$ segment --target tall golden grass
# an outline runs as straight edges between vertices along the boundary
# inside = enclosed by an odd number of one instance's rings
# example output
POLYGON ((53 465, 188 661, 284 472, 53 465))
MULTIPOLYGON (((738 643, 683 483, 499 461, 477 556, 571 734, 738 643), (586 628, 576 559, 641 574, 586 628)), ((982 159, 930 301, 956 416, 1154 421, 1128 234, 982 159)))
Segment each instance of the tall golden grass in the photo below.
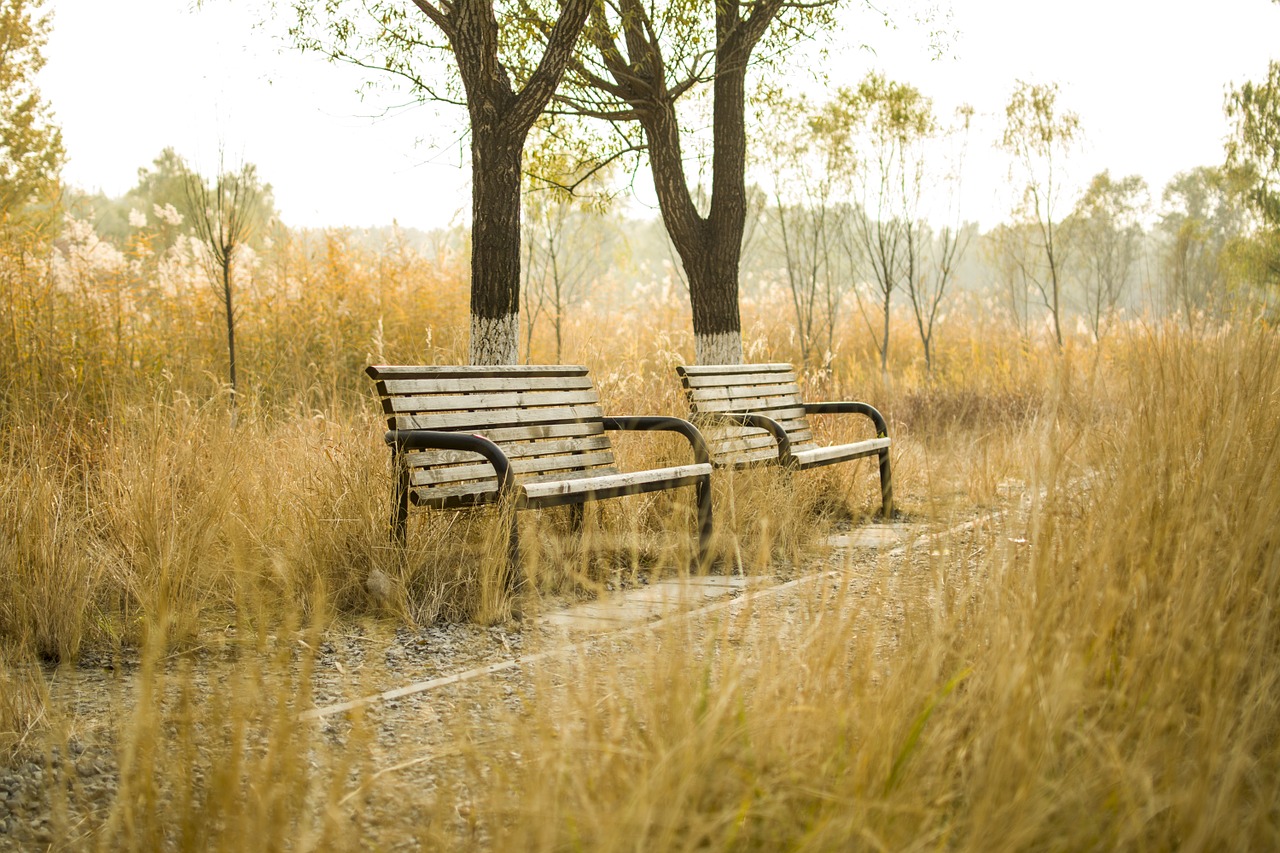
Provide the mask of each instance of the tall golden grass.
MULTIPOLYGON (((0 357, 9 366, 0 389, 0 643, 51 660, 73 660, 85 645, 110 648, 140 642, 164 605, 166 636, 177 645, 195 643, 202 625, 244 612, 266 615, 296 605, 310 616, 314 590, 323 589, 328 617, 379 610, 422 623, 437 618, 501 618, 507 605, 449 548, 488 529, 483 517, 442 515, 414 525, 414 545, 406 555, 388 547, 389 484, 377 408, 361 368, 369 362, 459 362, 465 349, 465 274, 456 255, 423 256, 406 248, 397 233, 378 251, 344 231, 282 241, 241 268, 237 336, 242 376, 236 425, 231 424, 219 306, 189 243, 156 257, 141 239, 121 254, 80 224, 73 224, 50 259, 0 257, 5 308, 0 357), (365 580, 374 572, 391 580, 370 594, 365 580)), ((810 395, 865 398, 901 413, 903 483, 917 482, 910 467, 944 434, 976 443, 987 460, 999 436, 1025 419, 1043 394, 1042 352, 1017 352, 979 327, 969 327, 941 351, 942 372, 926 380, 909 359, 892 385, 865 371, 867 344, 849 329, 831 363, 810 376, 810 395), (931 441, 912 444, 913 429, 931 441)), ((668 283, 610 299, 569 323, 568 356, 590 366, 610 413, 684 413, 673 369, 693 351, 686 313, 668 283)), ((657 556, 651 536, 669 527, 672 497, 659 495, 598 507, 597 534, 624 529, 624 541, 599 543, 616 556, 601 558, 564 539, 562 519, 549 512, 550 534, 528 536, 542 591, 560 592, 607 583, 621 562, 634 574, 642 556, 657 556)), ((775 544, 797 560, 809 512, 793 500, 753 499, 762 489, 748 487, 721 499, 738 525, 721 542, 721 551, 742 551, 732 536, 753 536, 768 526, 775 544), (801 513, 762 522, 764 506, 801 513)), ((748 348, 756 358, 792 358, 781 302, 747 301, 748 348)), ((680 442, 621 436, 618 447, 624 466, 686 461, 680 442)), ((816 475, 860 513, 872 508, 874 486, 863 471, 816 475)), ((968 493, 992 494, 999 476, 969 477, 943 462, 932 475, 968 493)), ((541 328, 531 358, 541 360, 551 351, 550 328, 541 328)), ((820 430, 849 430, 835 418, 820 430)), ((817 506, 812 489, 795 493, 817 506)), ((898 349, 910 351, 905 326, 898 349)))
MULTIPOLYGON (((299 723, 318 637, 336 621, 504 618, 510 605, 476 561, 499 552, 486 514, 434 514, 414 521, 408 549, 391 549, 385 535, 391 485, 376 407, 358 369, 368 361, 458 361, 465 326, 462 271, 447 258, 394 267, 332 235, 309 253, 295 246, 283 279, 263 267, 245 286, 240 419, 230 425, 212 303, 195 280, 148 296, 146 277, 63 280, 8 276, 4 386, 0 391, 0 748, 29 751, 66 733, 32 658, 69 660, 89 649, 143 648, 137 700, 115 735, 121 768, 119 792, 107 809, 79 822, 74 785, 55 784, 66 846, 89 849, 343 849, 375 837, 497 849, 1271 848, 1280 844, 1279 629, 1280 347, 1272 331, 1243 323, 1190 334, 1173 325, 1135 325, 1099 347, 1076 342, 1061 353, 1020 340, 997 318, 977 309, 945 326, 934 373, 925 375, 902 322, 891 376, 881 376, 866 342, 849 328, 832 360, 805 373, 809 398, 866 398, 890 416, 898 499, 909 518, 937 524, 1000 508, 996 521, 928 544, 870 572, 857 565, 793 593, 531 671, 521 710, 454 719, 453 782, 417 797, 376 761, 370 724, 358 715, 336 735, 299 723), (218 691, 167 656, 197 647, 226 649, 240 674, 218 691), (99 303, 113 280, 140 300, 106 324, 99 303)), ((866 467, 840 466, 796 480, 767 475, 717 480, 718 546, 726 564, 754 572, 806 572, 831 525, 875 508, 875 478, 866 467)), ((528 520, 532 597, 572 595, 680 564, 686 500, 664 495, 594 507, 585 544, 552 512, 528 520)), ((683 310, 655 287, 629 309, 601 309, 570 324, 568 359, 591 366, 608 412, 682 412, 673 366, 693 350, 683 310)), ((764 298, 744 304, 751 358, 794 359, 779 307, 764 298)), ((646 437, 619 446, 625 463, 646 464, 680 452, 646 437)), ((818 424, 830 439, 853 437, 839 419, 818 424)))
POLYGON ((585 658, 570 686, 535 704, 521 762, 505 762, 505 784, 486 785, 485 818, 497 834, 495 849, 1117 849, 1270 849, 1280 842, 1276 795, 1280 765, 1280 622, 1275 615, 1280 578, 1276 515, 1280 500, 1280 346, 1271 332, 1242 331, 1197 340, 1159 332, 1133 340, 1118 406, 1082 415, 1076 390, 1064 381, 1027 433, 1031 504, 979 535, 956 536, 871 580, 849 578, 788 617, 762 605, 700 637, 683 627, 599 666, 585 658))

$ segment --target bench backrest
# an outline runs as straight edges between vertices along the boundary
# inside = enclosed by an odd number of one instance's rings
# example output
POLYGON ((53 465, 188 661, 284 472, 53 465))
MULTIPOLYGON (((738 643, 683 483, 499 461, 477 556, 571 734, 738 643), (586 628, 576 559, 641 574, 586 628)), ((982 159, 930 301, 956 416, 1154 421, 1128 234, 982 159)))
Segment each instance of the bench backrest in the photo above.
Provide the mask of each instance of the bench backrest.
POLYGON ((692 418, 702 431, 717 463, 763 461, 778 457, 774 441, 765 430, 755 428, 714 426, 714 416, 723 413, 754 413, 766 415, 779 422, 787 432, 794 451, 813 446, 813 435, 806 417, 795 371, 789 363, 722 365, 693 365, 677 367, 691 410, 692 418))
MULTIPOLYGON (((498 444, 509 457, 513 473, 521 481, 566 479, 615 472, 612 447, 603 428, 598 396, 583 366, 370 366, 366 372, 376 381, 389 430, 421 429, 479 434, 498 444)), ((403 454, 410 474, 411 498, 416 504, 461 505, 496 486, 492 466, 479 454, 464 451, 426 450, 403 454)))

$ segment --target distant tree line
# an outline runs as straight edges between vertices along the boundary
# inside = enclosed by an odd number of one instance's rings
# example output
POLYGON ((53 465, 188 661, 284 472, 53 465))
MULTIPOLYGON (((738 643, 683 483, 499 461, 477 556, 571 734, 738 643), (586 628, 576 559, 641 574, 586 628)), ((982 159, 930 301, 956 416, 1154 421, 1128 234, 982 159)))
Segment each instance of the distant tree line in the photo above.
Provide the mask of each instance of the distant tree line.
MULTIPOLYGON (((956 289, 983 287, 999 295, 1016 327, 1030 340, 1043 321, 1060 347, 1071 316, 1099 341, 1126 309, 1177 313, 1191 323, 1244 294, 1274 304, 1280 276, 1280 63, 1271 63, 1266 79, 1229 88, 1224 106, 1230 132, 1223 162, 1176 175, 1155 201, 1141 178, 1100 173, 1076 194, 1062 176, 1080 133, 1079 117, 1061 105, 1057 86, 1016 83, 997 144, 1008 154, 1015 197, 1008 221, 983 234, 962 219, 965 157, 972 133, 972 108, 940 117, 927 94, 876 72, 814 104, 778 89, 774 72, 800 37, 830 21, 831 4, 771 2, 701 8, 684 2, 522 5, 518 14, 489 0, 413 5, 367 0, 323 5, 297 0, 292 33, 296 44, 400 82, 416 97, 463 105, 471 118, 473 168, 470 359, 476 363, 528 360, 538 324, 549 323, 557 360, 564 355, 563 320, 611 278, 616 286, 647 257, 647 274, 669 268, 687 289, 698 360, 741 361, 740 292, 778 286, 788 296, 801 359, 818 366, 831 358, 837 329, 856 323, 875 344, 882 372, 888 375, 895 317, 909 317, 927 370, 933 367, 940 325, 956 289), (642 164, 652 170, 663 228, 622 227, 614 198, 642 164), (711 111, 705 170, 690 171, 684 147, 702 111, 711 111), (751 65, 761 44, 769 59, 751 65)), ((63 214, 91 218, 99 236, 120 246, 144 239, 146 252, 163 253, 185 238, 200 245, 224 315, 230 388, 236 397, 236 266, 239 255, 287 237, 268 185, 248 163, 201 176, 170 148, 162 152, 122 197, 89 196, 61 186, 62 138, 33 82, 50 22, 38 0, 0 0, 0 194, 8 275, 57 241, 63 214)))

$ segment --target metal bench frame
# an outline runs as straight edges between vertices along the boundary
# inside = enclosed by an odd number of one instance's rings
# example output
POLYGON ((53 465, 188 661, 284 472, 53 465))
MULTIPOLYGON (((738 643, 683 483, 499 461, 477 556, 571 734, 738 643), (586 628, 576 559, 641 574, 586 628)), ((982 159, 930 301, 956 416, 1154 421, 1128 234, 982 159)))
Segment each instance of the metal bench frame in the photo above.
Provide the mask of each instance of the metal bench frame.
POLYGON ((583 366, 373 366, 365 369, 375 383, 389 427, 384 439, 391 449, 394 474, 391 530, 394 541, 404 544, 410 506, 450 509, 492 505, 511 510, 507 553, 512 570, 519 571, 519 536, 516 510, 571 506, 574 526, 580 525, 585 502, 689 486, 695 489, 698 543, 693 570, 706 570, 712 524, 710 451, 700 431, 686 419, 655 416, 605 417, 600 409, 598 395, 583 366), (607 432, 617 430, 674 431, 686 437, 694 455, 694 464, 632 472, 617 471, 607 432))
POLYGON ((788 363, 735 365, 689 365, 677 367, 694 422, 706 432, 714 466, 739 469, 759 465, 779 465, 791 470, 803 470, 874 455, 879 459, 882 516, 889 517, 893 509, 892 480, 889 455, 891 444, 885 420, 877 409, 863 402, 833 402, 803 403, 794 368, 788 363), (869 417, 875 429, 876 438, 848 444, 824 446, 815 444, 807 416, 817 414, 857 414, 869 417))

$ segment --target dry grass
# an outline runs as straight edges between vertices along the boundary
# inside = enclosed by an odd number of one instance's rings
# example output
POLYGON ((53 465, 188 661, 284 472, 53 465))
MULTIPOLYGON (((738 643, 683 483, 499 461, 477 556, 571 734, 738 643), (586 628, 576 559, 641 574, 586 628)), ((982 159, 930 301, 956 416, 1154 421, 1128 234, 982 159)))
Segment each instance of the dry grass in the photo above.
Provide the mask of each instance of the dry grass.
POLYGON ((762 608, 700 634, 679 629, 599 665, 585 657, 564 689, 542 686, 519 763, 505 762, 501 781, 490 778, 483 813, 497 849, 1026 849, 1271 849, 1280 841, 1277 805, 1280 679, 1280 563, 1275 515, 1280 499, 1280 346, 1269 332, 1244 332, 1205 341, 1164 334, 1135 341, 1127 379, 1128 412, 1113 423, 1082 424, 1071 389, 1061 388, 1030 433, 1040 441, 1028 461, 1035 501, 986 536, 952 541, 905 567, 861 585, 851 579, 793 609, 762 608))
MULTIPOLYGON (((372 723, 357 715, 337 734, 299 725, 318 641, 335 623, 502 619, 688 564, 690 496, 658 494, 593 506, 580 539, 561 512, 523 514, 528 590, 514 602, 502 588, 498 526, 488 512, 415 517, 407 550, 388 547, 389 474, 377 414, 358 367, 367 360, 456 362, 463 329, 458 270, 390 274, 337 240, 316 257, 293 257, 313 287, 295 293, 265 272, 243 302, 246 379, 237 426, 230 426, 207 299, 193 285, 112 326, 96 318, 93 288, 30 287, 11 299, 0 353, 10 364, 0 401, 0 751, 49 757, 75 723, 51 712, 40 661, 142 649, 136 694, 114 733, 121 765, 120 791, 108 809, 79 824, 75 781, 50 772, 56 820, 68 847, 83 849, 344 849, 376 837, 495 849, 1273 848, 1279 845, 1280 701, 1280 551, 1275 520, 1280 501, 1280 349, 1273 332, 1241 325, 1193 336, 1172 327, 1116 334, 1104 348, 1075 344, 1062 354, 1025 344, 980 313, 946 327, 932 376, 906 355, 887 379, 852 332, 830 366, 805 374, 808 398, 866 398, 890 417, 898 502, 909 518, 939 523, 984 508, 1014 508, 996 524, 867 573, 848 566, 840 581, 712 623, 699 622, 530 673, 521 711, 451 719, 453 781, 419 797, 374 759, 372 723), (200 666, 168 660, 193 648, 234 661, 230 682, 210 685, 200 666)), ((786 577, 808 571, 827 532, 876 508, 876 481, 867 462, 787 477, 771 471, 716 478, 717 549, 726 567, 786 577)), ((610 414, 682 412, 673 366, 693 350, 679 305, 639 293, 635 312, 582 316, 569 331, 569 359, 590 365, 610 414)), ((748 348, 754 359, 792 358, 777 305, 747 303, 748 348)), ((618 451, 626 467, 685 461, 679 440, 624 436, 618 451)), ((831 441, 862 437, 837 417, 816 426, 831 441)))

